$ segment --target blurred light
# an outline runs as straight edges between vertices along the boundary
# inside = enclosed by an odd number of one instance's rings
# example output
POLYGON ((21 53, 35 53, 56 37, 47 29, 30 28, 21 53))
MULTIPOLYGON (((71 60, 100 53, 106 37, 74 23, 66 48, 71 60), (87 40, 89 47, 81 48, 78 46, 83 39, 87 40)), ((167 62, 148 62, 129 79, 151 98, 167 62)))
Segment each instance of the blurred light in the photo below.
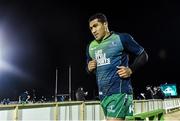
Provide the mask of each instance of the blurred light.
POLYGON ((6 31, 7 29, 7 27, 2 26, 0 22, 0 76, 1 74, 0 78, 2 77, 4 73, 15 74, 16 76, 25 77, 28 75, 26 74, 15 66, 16 65, 11 62, 15 56, 16 55, 21 55, 18 51, 17 53, 18 48, 17 44, 15 40, 16 38, 6 31))
POLYGON ((0 59, 0 69, 1 71, 0 72, 13 73, 11 74, 22 75, 20 76, 25 75, 23 76, 27 75, 25 73, 21 71, 17 68, 10 64, 2 61, 0 59))

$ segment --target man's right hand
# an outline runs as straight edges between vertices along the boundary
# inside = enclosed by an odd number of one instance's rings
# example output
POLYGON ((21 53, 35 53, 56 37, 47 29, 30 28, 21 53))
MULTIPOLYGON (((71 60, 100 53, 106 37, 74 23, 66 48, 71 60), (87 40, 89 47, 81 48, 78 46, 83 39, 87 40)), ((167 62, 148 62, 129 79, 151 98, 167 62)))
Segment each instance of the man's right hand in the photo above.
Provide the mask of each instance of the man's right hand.
POLYGON ((88 69, 91 73, 95 68, 96 70, 96 64, 97 66, 96 60, 91 60, 93 61, 89 61, 88 65, 88 69))

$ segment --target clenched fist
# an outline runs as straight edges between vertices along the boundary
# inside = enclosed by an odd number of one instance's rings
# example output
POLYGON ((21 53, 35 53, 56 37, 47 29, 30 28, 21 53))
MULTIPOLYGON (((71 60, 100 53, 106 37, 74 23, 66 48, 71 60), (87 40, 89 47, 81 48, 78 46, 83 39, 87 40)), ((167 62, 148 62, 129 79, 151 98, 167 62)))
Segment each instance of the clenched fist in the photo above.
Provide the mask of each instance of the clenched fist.
POLYGON ((118 68, 117 72, 120 77, 123 78, 127 78, 131 76, 132 72, 132 70, 128 67, 122 66, 118 67, 120 66, 116 67, 118 68))
POLYGON ((91 73, 94 69, 96 69, 97 64, 96 61, 97 60, 91 60, 93 61, 89 61, 88 65, 88 69, 91 73))

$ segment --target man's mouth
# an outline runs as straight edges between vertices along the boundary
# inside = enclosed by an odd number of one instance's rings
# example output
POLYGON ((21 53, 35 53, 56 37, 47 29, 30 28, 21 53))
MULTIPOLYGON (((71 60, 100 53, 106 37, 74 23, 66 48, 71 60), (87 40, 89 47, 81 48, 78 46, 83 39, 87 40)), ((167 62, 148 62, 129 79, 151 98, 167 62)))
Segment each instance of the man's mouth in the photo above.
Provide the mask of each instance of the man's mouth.
POLYGON ((98 34, 93 35, 95 36, 96 39, 98 36, 98 34))

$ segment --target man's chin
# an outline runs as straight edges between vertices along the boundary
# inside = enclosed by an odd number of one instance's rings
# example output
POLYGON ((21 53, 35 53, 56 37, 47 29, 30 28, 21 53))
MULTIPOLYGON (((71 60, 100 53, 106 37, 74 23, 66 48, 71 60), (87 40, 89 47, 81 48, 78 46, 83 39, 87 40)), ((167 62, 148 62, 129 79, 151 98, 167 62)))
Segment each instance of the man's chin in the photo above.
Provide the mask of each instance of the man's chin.
POLYGON ((94 38, 99 41, 100 40, 102 39, 100 38, 94 38))

